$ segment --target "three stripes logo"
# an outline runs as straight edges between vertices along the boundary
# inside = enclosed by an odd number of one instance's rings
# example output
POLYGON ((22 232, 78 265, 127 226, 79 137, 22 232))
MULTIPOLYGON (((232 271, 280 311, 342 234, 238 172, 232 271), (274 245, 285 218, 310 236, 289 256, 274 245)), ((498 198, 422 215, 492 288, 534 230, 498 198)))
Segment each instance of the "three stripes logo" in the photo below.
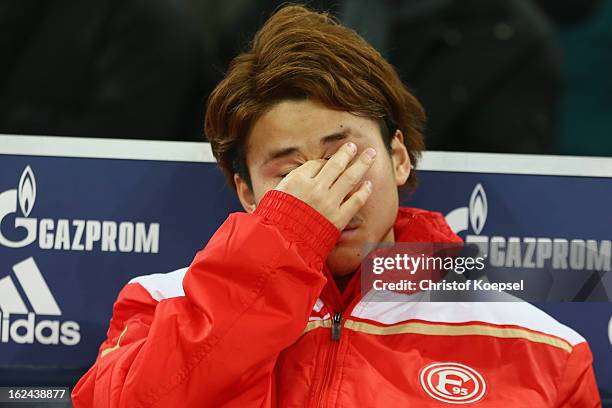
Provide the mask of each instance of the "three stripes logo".
POLYGON ((0 278, 0 344, 12 342, 20 344, 30 344, 37 343, 47 345, 56 345, 61 344, 71 346, 78 344, 80 340, 79 324, 74 321, 65 321, 58 319, 53 319, 38 320, 37 316, 51 316, 60 317, 62 312, 33 258, 29 257, 13 266, 13 270, 19 284, 25 296, 20 295, 14 279, 10 276, 0 278), (16 316, 27 316, 26 318, 12 319, 16 316))

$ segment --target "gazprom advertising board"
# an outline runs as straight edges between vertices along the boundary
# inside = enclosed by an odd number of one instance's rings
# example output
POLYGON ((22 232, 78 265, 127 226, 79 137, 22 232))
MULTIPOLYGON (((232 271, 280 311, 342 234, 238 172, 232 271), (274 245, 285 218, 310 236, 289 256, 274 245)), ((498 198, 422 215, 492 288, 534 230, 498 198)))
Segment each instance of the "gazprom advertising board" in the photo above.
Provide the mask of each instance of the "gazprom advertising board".
MULTIPOLYGON (((239 210, 239 205, 214 162, 209 144, 21 136, 0 136, 0 367, 90 367, 107 330, 113 302, 122 286, 135 276, 174 270, 187 265, 230 212, 239 210)), ((565 300, 575 302, 538 304, 544 309, 588 338, 595 357, 594 363, 600 387, 612 390, 612 304, 588 302, 590 294, 599 291, 612 294, 610 266, 612 230, 612 159, 596 158, 427 152, 419 168, 420 187, 413 195, 404 197, 404 204, 442 212, 453 229, 466 240, 494 249, 516 267, 528 269, 540 258, 549 258, 562 267, 582 275, 581 287, 565 300), (521 253, 504 253, 503 248, 512 243, 521 242, 521 253)), ((562 290, 563 282, 553 281, 550 291, 562 290)))

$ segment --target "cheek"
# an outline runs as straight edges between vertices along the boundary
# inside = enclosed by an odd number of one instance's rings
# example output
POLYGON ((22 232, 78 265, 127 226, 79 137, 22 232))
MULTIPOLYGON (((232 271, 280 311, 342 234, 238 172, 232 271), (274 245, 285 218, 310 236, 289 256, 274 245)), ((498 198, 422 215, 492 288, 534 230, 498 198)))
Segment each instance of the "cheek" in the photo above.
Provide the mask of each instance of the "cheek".
POLYGON ((363 209, 364 214, 370 219, 370 222, 375 221, 375 224, 385 224, 379 226, 383 229, 390 227, 395 220, 398 207, 398 193, 392 168, 389 159, 385 162, 378 163, 378 166, 373 166, 366 175, 367 179, 371 180, 373 184, 373 190, 363 209))
POLYGON ((253 192, 256 203, 260 203, 259 202, 267 192, 273 189, 277 186, 281 179, 267 178, 256 177, 252 179, 253 192))
POLYGON ((393 168, 389 156, 385 153, 385 157, 377 157, 376 161, 368 171, 364 177, 364 180, 371 180, 373 184, 373 190, 372 194, 382 194, 380 193, 388 194, 388 192, 396 189, 393 168))

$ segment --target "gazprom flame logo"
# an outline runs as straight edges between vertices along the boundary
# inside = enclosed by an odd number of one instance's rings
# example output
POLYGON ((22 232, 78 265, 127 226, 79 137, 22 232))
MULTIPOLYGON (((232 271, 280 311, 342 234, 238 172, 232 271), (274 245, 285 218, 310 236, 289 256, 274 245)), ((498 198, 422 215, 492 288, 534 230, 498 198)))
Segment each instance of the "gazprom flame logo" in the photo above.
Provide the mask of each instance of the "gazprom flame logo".
POLYGON ((453 210, 446 215, 446 221, 455 233, 459 233, 467 230, 470 225, 475 234, 479 235, 482 231, 486 223, 488 211, 488 205, 486 193, 482 184, 478 183, 474 188, 471 194, 468 207, 460 207, 453 210))
POLYGON ((36 184, 34 175, 30 166, 27 166, 23 172, 20 178, 19 186, 18 191, 18 197, 21 210, 24 217, 28 217, 34 205, 36 197, 36 184))
POLYGON ((34 206, 36 195, 36 184, 34 174, 30 166, 27 166, 21 175, 18 189, 12 189, 0 192, 0 223, 7 215, 17 213, 17 203, 18 201, 23 217, 16 216, 14 220, 14 226, 15 230, 25 230, 25 238, 15 241, 4 236, 0 229, 0 245, 10 248, 20 248, 29 245, 36 239, 37 229, 37 219, 28 218, 34 206))
POLYGON ((473 190, 470 198, 469 207, 469 213, 470 223, 474 232, 479 235, 485 224, 487 216, 488 207, 486 194, 482 185, 478 183, 473 190))

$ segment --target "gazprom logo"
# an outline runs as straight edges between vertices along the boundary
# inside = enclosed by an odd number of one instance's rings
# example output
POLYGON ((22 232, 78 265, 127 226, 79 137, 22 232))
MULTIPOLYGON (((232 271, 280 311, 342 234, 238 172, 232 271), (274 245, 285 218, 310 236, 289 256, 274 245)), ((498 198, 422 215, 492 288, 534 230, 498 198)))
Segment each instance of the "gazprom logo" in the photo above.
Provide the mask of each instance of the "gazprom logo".
POLYGON ((34 176, 30 166, 27 166, 23 172, 20 179, 18 192, 19 202, 22 213, 24 217, 28 217, 34 205, 36 197, 36 184, 34 176))
POLYGON ((19 192, 15 189, 8 190, 0 193, 0 226, 3 219, 8 215, 17 212, 17 204, 18 198, 23 217, 16 217, 14 225, 16 229, 24 229, 26 233, 25 237, 20 240, 12 241, 5 237, 0 228, 0 245, 11 248, 18 248, 26 246, 32 243, 36 238, 36 220, 27 218, 33 208, 36 196, 36 185, 33 172, 28 165, 22 174, 19 185, 19 192))
POLYGON ((0 246, 11 248, 23 248, 37 241, 40 249, 51 250, 92 251, 96 249, 107 252, 159 253, 160 223, 150 223, 125 221, 99 220, 91 219, 87 220, 62 218, 58 219, 45 218, 39 219, 31 217, 37 198, 37 183, 33 169, 28 165, 23 171, 19 180, 18 188, 0 192, 0 246), (10 224, 10 220, 2 221, 10 217, 14 217, 13 231, 9 231, 6 227, 10 224), (3 232, 2 224, 5 228, 3 232))
POLYGON ((489 212, 489 205, 485 188, 481 183, 476 183, 469 197, 468 206, 458 207, 446 214, 446 221, 455 233, 468 232, 465 238, 465 242, 479 245, 484 255, 488 256, 492 266, 501 267, 540 268, 549 263, 554 270, 561 270, 611 271, 612 267, 612 240, 574 239, 561 238, 488 235, 483 234, 489 212), (473 234, 469 233, 470 227, 473 234))
POLYGON ((455 233, 460 233, 468 230, 469 226, 471 225, 473 231, 477 234, 481 233, 485 225, 487 219, 488 207, 487 196, 483 186, 479 182, 474 188, 470 196, 469 202, 469 206, 465 207, 459 207, 449 212, 445 217, 448 224, 455 233))
POLYGON ((469 203, 469 219, 473 230, 476 234, 480 234, 486 222, 488 209, 487 197, 483 187, 479 182, 472 192, 469 203))

